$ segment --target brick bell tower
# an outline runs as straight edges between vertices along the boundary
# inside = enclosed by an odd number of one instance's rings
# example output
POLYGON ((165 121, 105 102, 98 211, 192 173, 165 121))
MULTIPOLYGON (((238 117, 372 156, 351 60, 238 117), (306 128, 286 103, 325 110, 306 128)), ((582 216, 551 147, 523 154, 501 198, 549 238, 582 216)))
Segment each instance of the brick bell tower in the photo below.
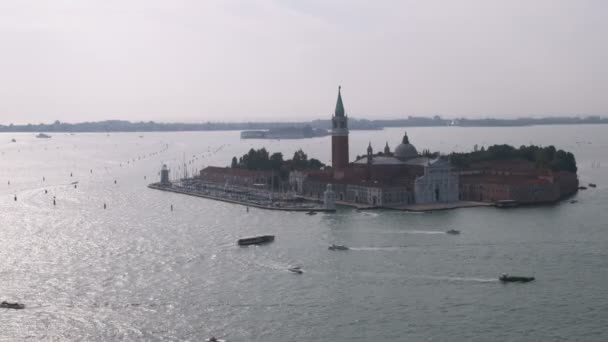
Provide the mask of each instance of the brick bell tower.
POLYGON ((344 174, 344 169, 348 168, 349 160, 349 149, 347 117, 344 108, 341 96, 341 87, 339 86, 338 96, 334 115, 332 118, 332 165, 334 174, 334 178, 342 178, 344 174))

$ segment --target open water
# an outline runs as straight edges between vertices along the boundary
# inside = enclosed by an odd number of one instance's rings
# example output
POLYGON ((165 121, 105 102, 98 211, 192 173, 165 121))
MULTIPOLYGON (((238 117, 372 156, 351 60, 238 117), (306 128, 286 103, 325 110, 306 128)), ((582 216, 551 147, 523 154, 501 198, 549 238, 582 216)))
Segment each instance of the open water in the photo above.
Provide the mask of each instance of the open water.
MULTIPOLYGON (((0 340, 151 341, 200 341, 212 335, 237 341, 608 341, 608 133, 606 126, 543 126, 519 128, 408 128, 410 139, 420 150, 465 151, 495 143, 552 145, 576 153, 581 183, 596 182, 599 187, 577 193, 578 203, 506 210, 479 208, 420 214, 390 211, 357 212, 349 209, 313 216, 297 213, 266 211, 198 198, 148 189, 145 185, 157 180, 161 162, 170 165, 175 177, 185 159, 189 172, 210 165, 228 165, 232 156, 244 154, 250 147, 262 147, 290 155, 298 148, 328 163, 330 152, 330 138, 272 141, 239 139, 239 132, 54 134, 51 139, 35 139, 33 134, 0 134, 0 300, 24 302, 26 310, 0 310, 0 340), (275 234, 277 241, 264 247, 237 248, 236 239, 259 234, 275 234), (501 284, 496 278, 503 272, 535 276, 538 280, 527 284, 501 284), (331 242, 351 246, 351 251, 333 252, 326 249, 331 242), (299 276, 285 270, 291 266, 301 266, 305 273, 299 276), (458 237, 442 233, 449 228, 463 231, 458 237)), ((380 150, 387 140, 392 148, 401 140, 403 128, 380 131, 351 132, 351 158, 364 152, 369 141, 380 150)))

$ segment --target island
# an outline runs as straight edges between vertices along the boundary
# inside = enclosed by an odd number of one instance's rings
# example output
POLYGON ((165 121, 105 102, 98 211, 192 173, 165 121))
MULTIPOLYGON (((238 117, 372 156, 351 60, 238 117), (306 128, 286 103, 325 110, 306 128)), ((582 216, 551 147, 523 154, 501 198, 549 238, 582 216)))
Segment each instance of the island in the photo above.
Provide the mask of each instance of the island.
POLYGON ((553 203, 573 195, 578 189, 577 167, 574 154, 553 147, 495 145, 484 148, 475 146, 472 152, 443 154, 423 150, 420 154, 405 132, 401 141, 392 150, 388 141, 381 151, 375 152, 370 142, 366 152, 349 161, 349 128, 340 89, 332 118, 331 145, 332 166, 326 165, 314 158, 310 158, 301 150, 296 151, 291 159, 285 161, 282 154, 277 152, 271 154, 264 148, 251 150, 239 158, 233 157, 229 167, 207 167, 194 177, 170 183, 167 175, 150 188, 179 192, 271 209, 306 210, 335 210, 335 203, 362 209, 381 208, 414 211, 425 211, 484 206, 510 207, 520 205, 553 203))

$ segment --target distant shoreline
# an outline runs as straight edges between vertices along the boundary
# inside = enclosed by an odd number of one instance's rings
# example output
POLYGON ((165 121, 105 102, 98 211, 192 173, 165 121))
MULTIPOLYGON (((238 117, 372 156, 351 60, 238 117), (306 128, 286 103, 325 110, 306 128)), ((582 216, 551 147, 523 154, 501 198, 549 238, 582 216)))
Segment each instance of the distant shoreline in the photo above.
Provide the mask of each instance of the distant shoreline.
MULTIPOLYGON (((331 129, 331 120, 316 120, 305 122, 251 122, 229 123, 216 122, 198 123, 159 123, 151 121, 147 122, 135 122, 115 120, 106 121, 75 123, 62 123, 58 121, 48 124, 0 125, 0 132, 61 133, 75 133, 98 132, 102 133, 119 132, 175 132, 198 131, 232 131, 265 130, 308 127, 327 130, 331 129)), ((532 118, 502 119, 443 119, 437 116, 433 117, 410 117, 404 119, 382 120, 349 119, 349 128, 353 130, 378 130, 394 127, 524 127, 544 125, 589 125, 608 124, 608 118, 596 116, 576 117, 532 118)))

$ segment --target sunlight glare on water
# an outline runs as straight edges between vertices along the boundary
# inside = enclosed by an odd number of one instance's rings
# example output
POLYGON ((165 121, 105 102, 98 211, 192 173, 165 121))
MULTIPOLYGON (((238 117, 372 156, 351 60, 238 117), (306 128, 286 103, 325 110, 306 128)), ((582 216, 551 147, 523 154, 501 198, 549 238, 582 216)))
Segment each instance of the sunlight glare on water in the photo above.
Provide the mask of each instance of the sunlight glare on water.
MULTIPOLYGON (((73 340, 96 341, 129 340, 164 341, 200 341, 213 335, 233 341, 300 341, 307 340, 362 341, 424 340, 429 341, 573 340, 604 341, 607 333, 608 301, 608 213, 608 137, 603 126, 550 126, 515 128, 459 128, 455 127, 407 128, 408 135, 419 151, 427 148, 447 153, 495 143, 553 145, 576 154, 581 183, 596 182, 598 187, 575 195, 579 203, 505 210, 478 208, 419 214, 390 211, 358 212, 345 208, 334 214, 305 215, 301 213, 265 211, 149 189, 145 186, 156 180, 162 163, 168 164, 174 177, 184 174, 184 160, 190 174, 205 166, 228 166, 232 157, 262 146, 290 157, 298 147, 327 164, 330 154, 330 138, 272 141, 239 139, 239 132, 212 132, 73 134, 57 133, 50 139, 35 139, 33 134, 0 134, 0 276, 0 300, 24 302, 26 310, 5 310, 0 313, 1 340, 73 340), (265 246, 238 248, 236 239, 259 234, 275 234, 276 242, 265 246), (505 273, 534 275, 538 280, 528 284, 500 284, 496 277, 505 273), (353 247, 348 251, 328 251, 327 246, 334 243, 353 247), (286 269, 300 265, 305 273, 296 276, 286 269), (460 229, 461 235, 444 234, 447 229, 460 229)), ((363 153, 369 141, 378 148, 397 145, 406 129, 388 129, 384 131, 352 131, 350 136, 351 156, 363 153)))

